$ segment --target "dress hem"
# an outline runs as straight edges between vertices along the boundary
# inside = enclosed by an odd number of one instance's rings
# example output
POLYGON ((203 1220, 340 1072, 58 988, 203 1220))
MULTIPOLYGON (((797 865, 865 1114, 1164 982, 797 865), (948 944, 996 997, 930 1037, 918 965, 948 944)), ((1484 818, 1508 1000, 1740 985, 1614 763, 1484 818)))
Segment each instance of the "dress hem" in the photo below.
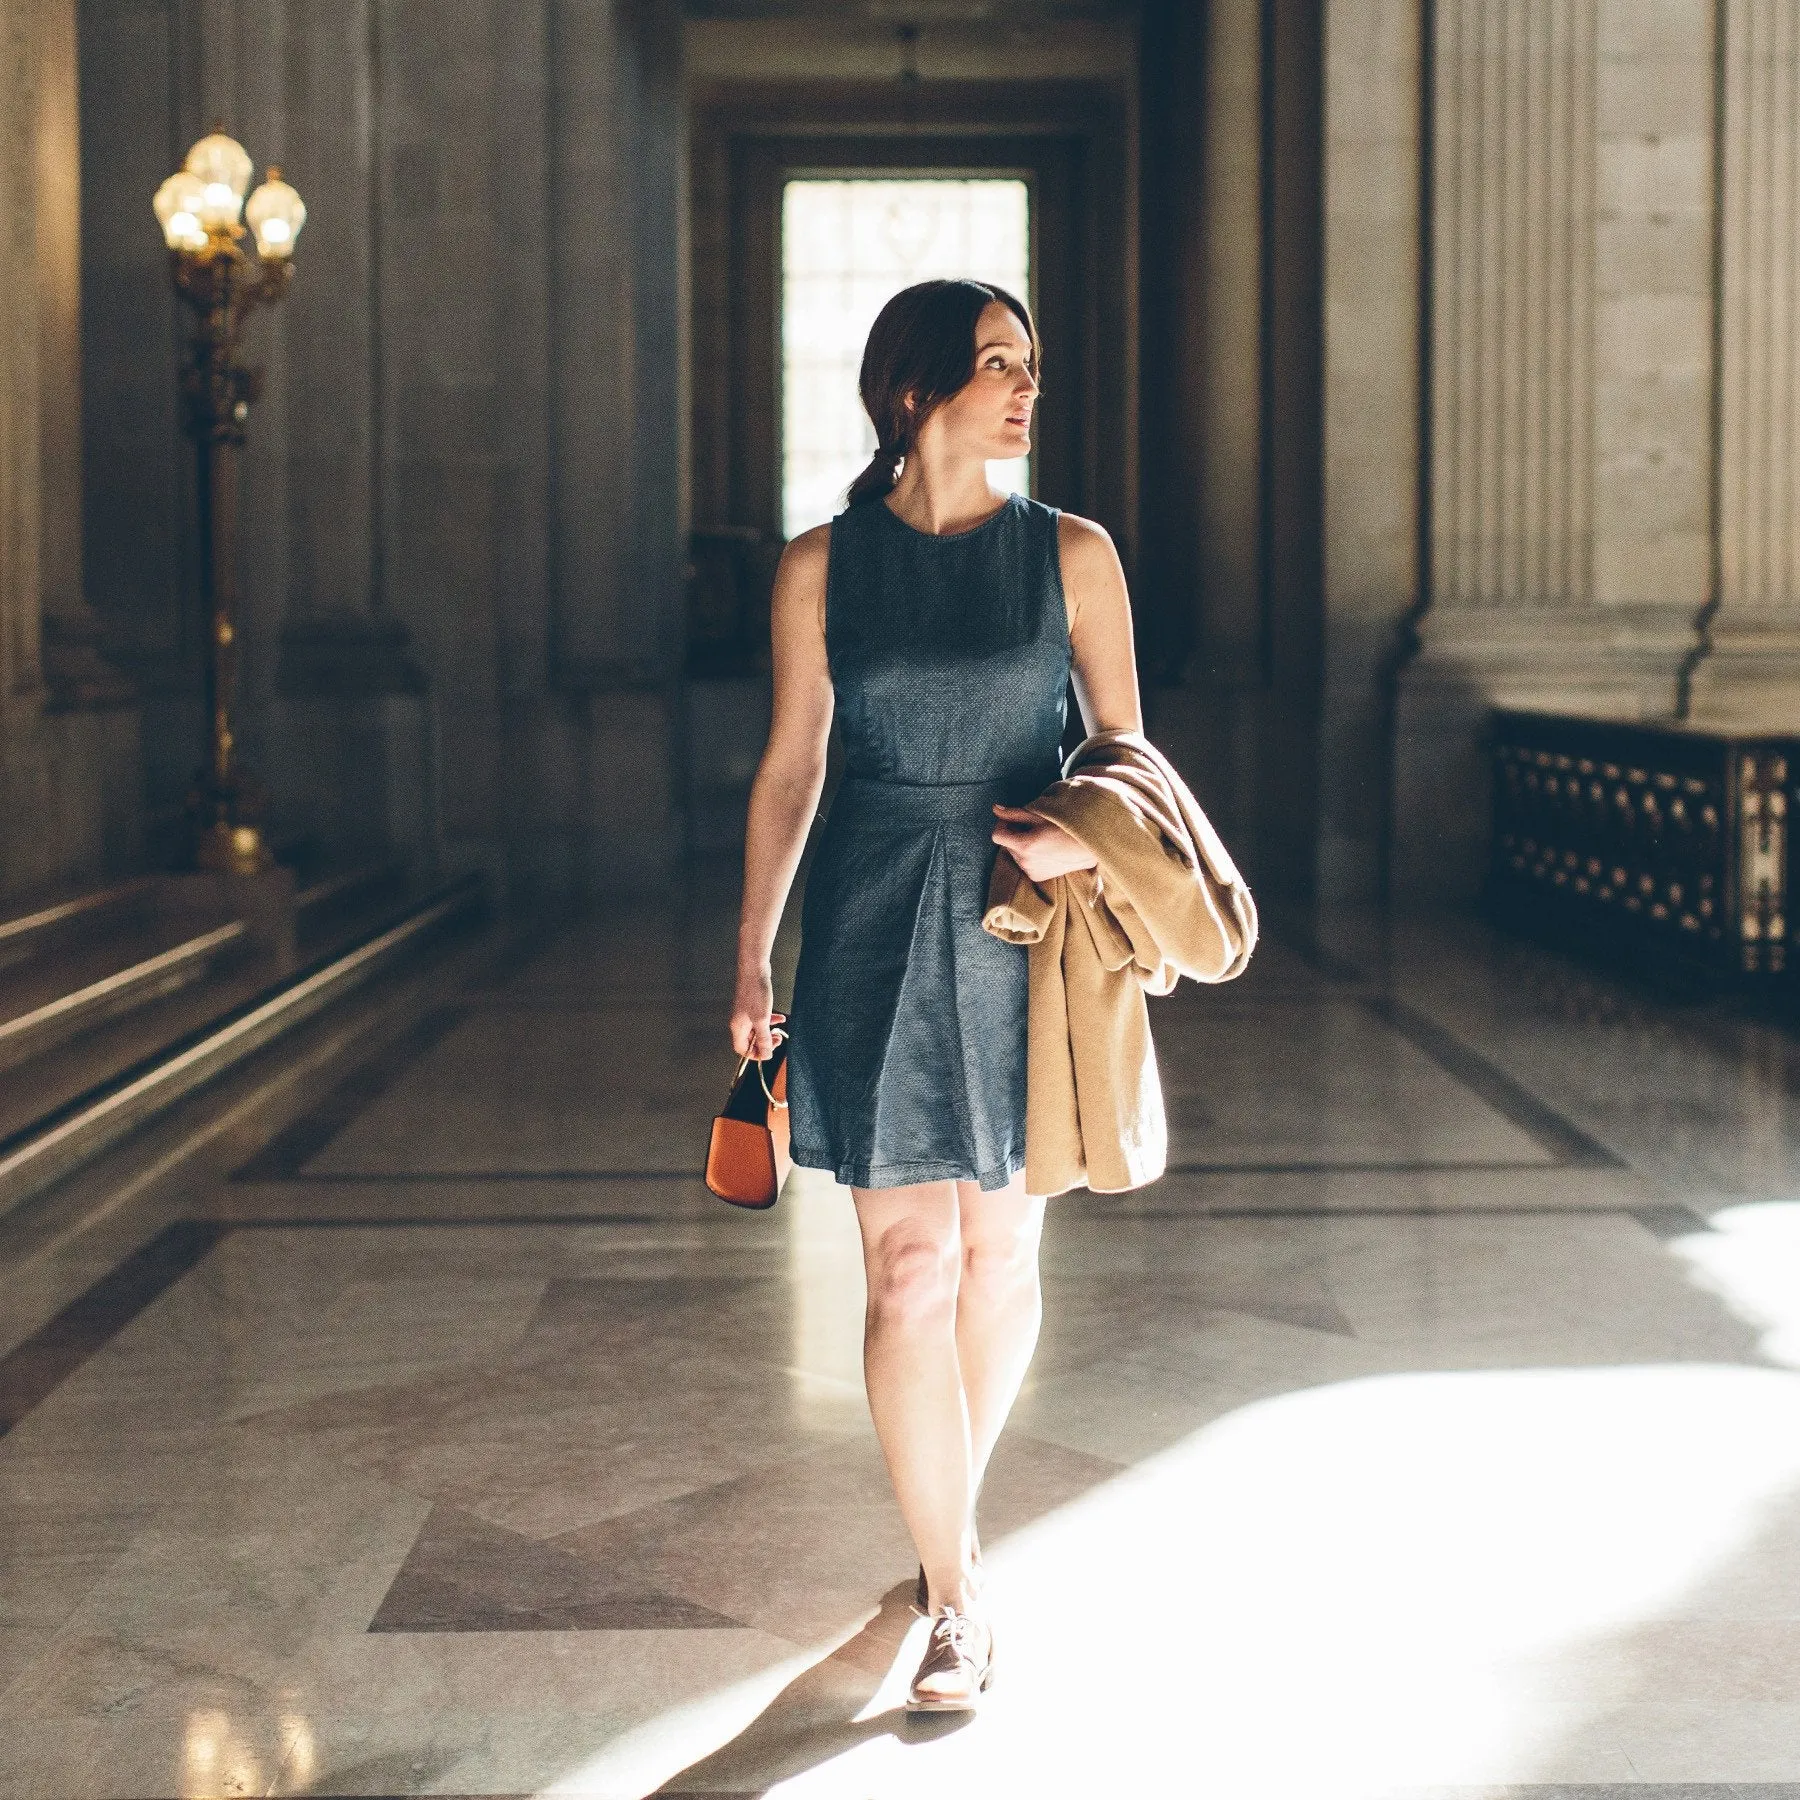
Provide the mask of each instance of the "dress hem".
POLYGON ((972 1171, 966 1164, 947 1161, 875 1164, 840 1161, 824 1151, 792 1143, 789 1156, 796 1165, 832 1173, 840 1184, 871 1190, 938 1180, 976 1181, 984 1192, 1004 1189, 1024 1166, 1023 1151, 1000 1166, 983 1171, 972 1171))

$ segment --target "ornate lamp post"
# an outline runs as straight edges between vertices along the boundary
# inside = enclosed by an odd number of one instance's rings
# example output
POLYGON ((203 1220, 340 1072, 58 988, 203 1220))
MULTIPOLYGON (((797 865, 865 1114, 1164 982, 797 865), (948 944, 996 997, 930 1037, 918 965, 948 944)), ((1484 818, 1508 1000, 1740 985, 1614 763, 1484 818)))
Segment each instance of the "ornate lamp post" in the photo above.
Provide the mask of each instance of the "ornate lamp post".
POLYGON ((260 826, 267 804, 263 789, 236 761, 231 720, 236 671, 237 605, 235 558, 237 464, 250 406, 260 393, 261 372, 238 361, 239 333, 249 312, 282 296, 292 276, 291 252, 307 213, 301 198, 273 166, 245 205, 253 164, 243 147, 218 128, 192 146, 183 168, 162 183, 153 204, 169 248, 175 290, 195 314, 196 326, 182 378, 185 426, 198 452, 202 603, 210 625, 205 690, 208 723, 205 757, 188 798, 200 868, 254 874, 272 861, 260 826), (246 253, 240 213, 254 239, 255 256, 246 253))

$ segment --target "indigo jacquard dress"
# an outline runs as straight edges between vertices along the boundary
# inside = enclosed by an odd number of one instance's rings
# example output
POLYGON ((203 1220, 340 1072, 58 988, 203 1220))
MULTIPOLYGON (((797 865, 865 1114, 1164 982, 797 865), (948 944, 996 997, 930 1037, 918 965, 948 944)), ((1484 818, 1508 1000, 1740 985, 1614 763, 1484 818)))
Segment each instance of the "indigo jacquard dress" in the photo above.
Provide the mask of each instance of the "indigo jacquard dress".
POLYGON ((999 1190, 1025 1162, 1027 950, 995 939, 981 925, 994 856, 992 803, 1026 804, 1058 777, 1070 659, 1055 510, 1015 495, 993 516, 968 531, 937 536, 914 529, 878 500, 846 510, 831 522, 826 602, 826 643, 845 765, 804 886, 788 1075, 792 1158, 864 1189, 954 1178, 999 1190))

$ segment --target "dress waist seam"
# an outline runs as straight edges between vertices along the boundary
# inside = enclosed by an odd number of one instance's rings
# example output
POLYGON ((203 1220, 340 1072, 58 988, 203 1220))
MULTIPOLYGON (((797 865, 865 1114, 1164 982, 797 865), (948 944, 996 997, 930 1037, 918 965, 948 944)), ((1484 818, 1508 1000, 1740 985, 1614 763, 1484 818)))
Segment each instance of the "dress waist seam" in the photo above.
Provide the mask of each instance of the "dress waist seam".
POLYGON ((983 815, 993 802, 1023 804, 1053 779, 1022 773, 980 781, 949 783, 910 783, 847 775, 841 780, 832 804, 832 811, 855 812, 886 820, 952 820, 983 815))

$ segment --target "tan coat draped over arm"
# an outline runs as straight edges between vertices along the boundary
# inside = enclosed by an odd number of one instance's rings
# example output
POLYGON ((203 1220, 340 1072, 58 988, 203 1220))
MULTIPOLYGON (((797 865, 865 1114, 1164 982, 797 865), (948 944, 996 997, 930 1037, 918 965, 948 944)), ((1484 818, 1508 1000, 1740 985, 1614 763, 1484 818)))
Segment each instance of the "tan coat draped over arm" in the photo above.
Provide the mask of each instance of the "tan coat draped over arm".
POLYGON ((1181 975, 1209 983, 1232 979, 1245 968, 1258 936, 1255 903, 1223 844, 1179 774, 1140 732, 1107 730, 1090 736, 1070 755, 1062 778, 1031 803, 1030 811, 1057 824, 1095 854, 1098 866, 1034 885, 1004 850, 996 858, 983 926, 1000 939, 1029 946, 1028 1078, 1025 1185, 1029 1193, 1049 1196, 1082 1184, 1097 1192, 1126 1191, 1157 1179, 1166 1164, 1167 1126, 1145 996, 1170 992, 1181 975))

